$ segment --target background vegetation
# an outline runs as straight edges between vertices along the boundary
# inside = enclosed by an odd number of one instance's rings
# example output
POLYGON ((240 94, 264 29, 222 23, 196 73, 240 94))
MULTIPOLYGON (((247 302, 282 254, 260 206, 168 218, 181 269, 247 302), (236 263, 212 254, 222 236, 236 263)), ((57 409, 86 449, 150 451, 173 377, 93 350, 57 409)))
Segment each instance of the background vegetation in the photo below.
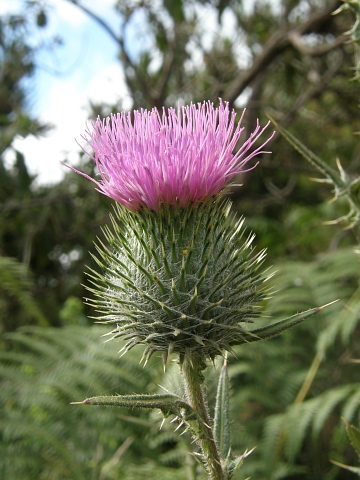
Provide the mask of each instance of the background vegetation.
MULTIPOLYGON (((93 241, 107 221, 112 202, 93 191, 93 184, 70 172, 57 185, 36 187, 21 153, 15 151, 16 165, 6 167, 5 156, 17 136, 42 135, 49 126, 41 124, 27 109, 28 92, 22 82, 36 70, 37 46, 31 42, 31 28, 44 28, 52 7, 50 2, 31 1, 21 15, 0 17, 0 406, 0 477, 8 480, 67 479, 200 479, 195 460, 187 453, 189 438, 174 434, 174 427, 167 421, 160 431, 161 416, 112 409, 69 406, 69 402, 97 394, 155 392, 160 385, 182 391, 176 364, 169 368, 164 379, 159 358, 143 369, 138 363, 141 352, 135 350, 119 359, 119 344, 104 344, 100 336, 107 330, 94 324, 82 303, 85 265, 91 263, 89 252, 94 252, 93 241)), ((238 454, 257 445, 237 477, 261 480, 349 480, 355 475, 334 465, 331 460, 354 465, 358 461, 348 442, 341 418, 359 425, 360 385, 359 381, 360 329, 359 257, 353 251, 359 240, 352 229, 344 229, 345 224, 323 224, 347 213, 345 201, 328 202, 332 195, 330 186, 310 180, 319 174, 279 135, 271 143, 272 155, 263 158, 259 167, 239 180, 244 186, 232 190, 235 211, 247 217, 247 224, 256 234, 259 247, 268 247, 268 265, 278 271, 272 282, 277 293, 264 307, 264 314, 275 318, 340 299, 337 304, 274 340, 240 348, 230 360, 232 391, 233 444, 238 454)), ((354 46, 345 33, 355 24, 354 12, 347 10, 331 15, 343 3, 339 0, 255 0, 251 10, 240 0, 113 1, 123 23, 118 32, 105 23, 101 24, 116 43, 134 108, 148 108, 174 105, 180 98, 183 102, 225 99, 235 108, 247 104, 246 127, 252 129, 258 117, 263 124, 268 113, 334 168, 336 156, 351 177, 359 172, 359 84, 354 78, 354 46), (131 19, 140 9, 153 42, 134 59, 127 49, 124 34, 131 19), (218 32, 210 43, 203 41, 207 26, 201 14, 205 8, 217 12, 218 32), (235 36, 222 27, 227 14, 235 18, 235 36)), ((121 109, 120 95, 113 105, 89 105, 89 118, 121 109)), ((207 382, 211 400, 217 371, 212 372, 207 382)), ((83 2, 72 0, 78 7, 101 22, 83 2)), ((90 174, 93 167, 90 161, 84 166, 90 174)))

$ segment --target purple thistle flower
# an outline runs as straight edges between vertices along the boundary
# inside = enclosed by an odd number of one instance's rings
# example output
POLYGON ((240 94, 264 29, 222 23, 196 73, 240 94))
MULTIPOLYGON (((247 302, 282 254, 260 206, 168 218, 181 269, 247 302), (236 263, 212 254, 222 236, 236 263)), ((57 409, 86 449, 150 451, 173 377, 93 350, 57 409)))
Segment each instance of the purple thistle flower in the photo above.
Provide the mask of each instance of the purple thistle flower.
POLYGON ((230 113, 228 103, 221 102, 216 109, 210 101, 176 108, 163 109, 162 115, 155 109, 149 110, 133 111, 133 121, 130 113, 121 112, 91 123, 82 137, 93 149, 95 155, 87 154, 95 161, 101 180, 97 181, 74 168, 70 168, 94 182, 97 186, 97 190, 119 202, 131 210, 136 211, 143 206, 155 211, 163 204, 185 207, 190 204, 205 202, 218 193, 235 175, 253 169, 258 164, 245 168, 249 161, 257 155, 268 152, 262 150, 273 134, 260 146, 246 155, 270 123, 261 129, 258 121, 254 131, 234 155, 233 152, 244 128, 241 123, 245 110, 235 128, 235 111, 230 113))

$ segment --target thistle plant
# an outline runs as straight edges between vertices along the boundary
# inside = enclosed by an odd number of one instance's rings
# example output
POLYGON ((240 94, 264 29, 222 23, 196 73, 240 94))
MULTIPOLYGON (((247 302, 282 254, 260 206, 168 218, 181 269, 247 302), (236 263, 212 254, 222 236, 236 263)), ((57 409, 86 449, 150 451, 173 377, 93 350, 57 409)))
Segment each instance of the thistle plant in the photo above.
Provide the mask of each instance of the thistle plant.
POLYGON ((220 480, 231 479, 248 453, 233 458, 230 445, 228 384, 225 358, 234 346, 269 338, 298 323, 322 308, 315 308, 274 323, 256 325, 262 301, 270 295, 265 281, 272 275, 262 268, 266 251, 256 251, 253 245, 254 235, 245 233, 243 217, 237 220, 230 210, 231 202, 221 197, 232 177, 255 168, 259 155, 270 153, 264 149, 274 133, 257 146, 269 124, 262 128, 258 122, 255 129, 239 147, 244 131, 240 121, 236 124, 236 113, 229 110, 228 104, 221 101, 216 109, 211 102, 169 109, 120 113, 90 124, 83 138, 94 152, 89 154, 97 166, 99 179, 94 179, 82 172, 74 170, 94 182, 98 191, 114 199, 116 203, 111 219, 111 227, 104 227, 106 243, 98 242, 98 255, 94 257, 99 269, 90 271, 92 299, 88 301, 100 312, 99 320, 112 326, 109 339, 124 339, 123 354, 138 344, 144 346, 142 358, 145 364, 153 354, 161 355, 165 367, 171 358, 178 360, 184 384, 184 398, 171 393, 99 397, 93 397, 77 403, 138 408, 157 408, 191 433, 199 449, 196 453, 204 466, 210 479, 220 480), (225 361, 220 376, 214 418, 210 414, 204 389, 204 370, 220 355, 225 361))

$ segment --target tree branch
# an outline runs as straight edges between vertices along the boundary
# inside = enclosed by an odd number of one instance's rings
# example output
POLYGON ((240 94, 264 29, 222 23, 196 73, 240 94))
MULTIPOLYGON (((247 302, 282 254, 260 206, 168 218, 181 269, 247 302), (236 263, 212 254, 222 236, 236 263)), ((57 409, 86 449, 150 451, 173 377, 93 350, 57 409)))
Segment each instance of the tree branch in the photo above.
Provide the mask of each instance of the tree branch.
POLYGON ((84 12, 87 15, 91 18, 102 27, 119 46, 121 46, 121 40, 106 22, 85 6, 75 0, 66 0, 70 3, 74 5, 84 12))
POLYGON ((330 69, 325 72, 316 82, 317 83, 297 97, 297 98, 291 108, 285 113, 281 119, 281 126, 285 128, 289 125, 291 121, 299 110, 305 104, 311 99, 315 97, 323 92, 325 87, 330 81, 338 72, 341 67, 344 55, 340 54, 336 62, 334 62, 330 69))
POLYGON ((313 13, 305 22, 290 29, 285 28, 275 33, 267 42, 262 52, 254 61, 252 67, 242 73, 232 81, 225 91, 224 98, 232 105, 245 88, 250 85, 253 80, 273 62, 276 57, 292 44, 291 39, 295 35, 300 36, 307 33, 319 31, 330 19, 333 12, 342 5, 342 0, 333 0, 323 11, 313 13))
MULTIPOLYGON (((124 41, 124 35, 120 36, 116 35, 116 34, 109 24, 96 14, 85 6, 76 0, 66 0, 76 6, 97 23, 107 32, 112 39, 116 42, 120 49, 120 54, 125 66, 130 67, 134 72, 137 81, 140 85, 142 89, 143 93, 147 95, 151 103, 157 103, 151 89, 145 80, 143 75, 140 75, 136 66, 131 60, 125 48, 124 41)), ((126 21, 123 26, 123 31, 126 25, 126 21)))
POLYGON ((305 44, 302 40, 301 35, 297 32, 293 32, 289 34, 289 40, 292 46, 300 52, 301 54, 309 56, 321 56, 326 54, 330 51, 336 48, 340 45, 344 43, 349 37, 342 35, 336 38, 333 43, 318 46, 316 47, 311 47, 305 44))

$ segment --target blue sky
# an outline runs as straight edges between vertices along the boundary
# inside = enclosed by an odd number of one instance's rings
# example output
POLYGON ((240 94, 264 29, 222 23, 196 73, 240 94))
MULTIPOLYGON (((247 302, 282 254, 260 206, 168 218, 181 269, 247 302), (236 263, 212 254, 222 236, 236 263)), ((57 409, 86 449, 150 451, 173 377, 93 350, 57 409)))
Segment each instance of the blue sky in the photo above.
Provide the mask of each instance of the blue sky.
MULTIPOLYGON (((124 80, 120 63, 117 59, 118 50, 115 43, 106 32, 77 8, 65 0, 53 0, 47 28, 34 32, 43 40, 55 34, 60 35, 64 41, 64 45, 54 51, 43 51, 37 58, 38 67, 35 76, 28 81, 29 91, 29 106, 36 117, 55 126, 46 136, 39 139, 31 137, 24 139, 18 138, 15 143, 15 147, 24 153, 30 172, 38 174, 39 183, 57 182, 65 169, 60 162, 67 158, 73 163, 77 162, 79 148, 74 138, 81 140, 80 136, 84 130, 88 112, 87 106, 90 99, 94 102, 107 102, 112 103, 121 97, 124 101, 124 107, 130 108, 131 104, 124 80)), ((119 27, 121 18, 111 10, 112 0, 103 0, 99 2, 86 2, 92 9, 100 11, 101 16, 114 27, 119 27)), ((0 0, 0 14, 9 10, 14 11, 21 5, 21 0, 0 0)))

